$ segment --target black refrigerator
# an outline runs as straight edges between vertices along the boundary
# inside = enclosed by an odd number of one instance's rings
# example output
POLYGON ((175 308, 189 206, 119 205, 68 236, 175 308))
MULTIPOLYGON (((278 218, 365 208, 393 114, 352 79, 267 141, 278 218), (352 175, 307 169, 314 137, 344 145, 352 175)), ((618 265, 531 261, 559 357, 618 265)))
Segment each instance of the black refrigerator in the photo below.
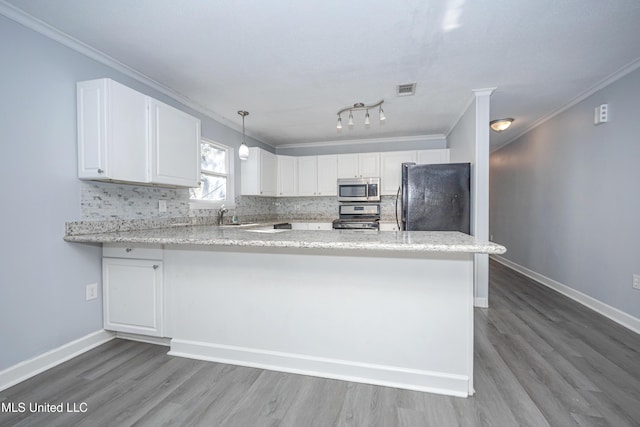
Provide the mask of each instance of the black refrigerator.
POLYGON ((401 212, 402 230, 445 231, 459 231, 470 234, 470 163, 440 164, 426 164, 402 163, 401 212))

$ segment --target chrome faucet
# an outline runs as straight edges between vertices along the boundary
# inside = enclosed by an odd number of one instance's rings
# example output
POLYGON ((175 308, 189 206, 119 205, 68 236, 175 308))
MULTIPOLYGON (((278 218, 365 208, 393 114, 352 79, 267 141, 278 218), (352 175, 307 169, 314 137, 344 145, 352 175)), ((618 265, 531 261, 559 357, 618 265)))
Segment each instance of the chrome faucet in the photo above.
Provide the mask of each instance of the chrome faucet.
POLYGON ((222 225, 223 223, 223 218, 224 214, 228 212, 228 209, 225 208, 223 204, 218 211, 217 223, 218 225, 222 225))

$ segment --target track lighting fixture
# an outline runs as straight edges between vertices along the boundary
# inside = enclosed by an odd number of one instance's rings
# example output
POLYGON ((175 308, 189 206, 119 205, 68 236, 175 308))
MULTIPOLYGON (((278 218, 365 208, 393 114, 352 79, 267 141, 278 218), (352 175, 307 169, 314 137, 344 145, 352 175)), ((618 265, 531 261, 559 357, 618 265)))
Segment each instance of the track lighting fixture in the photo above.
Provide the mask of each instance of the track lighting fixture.
POLYGON ((342 125, 341 114, 349 111, 348 122, 348 126, 350 127, 354 126, 353 111, 366 110, 366 113, 364 123, 366 125, 370 125, 370 117, 369 110, 379 106, 379 120, 382 121, 386 120, 386 117, 382 108, 382 104, 385 102, 382 100, 377 103, 369 105, 364 105, 366 104, 360 102, 355 104, 351 107, 347 107, 340 110, 337 114, 338 116, 337 129, 342 129, 342 125))

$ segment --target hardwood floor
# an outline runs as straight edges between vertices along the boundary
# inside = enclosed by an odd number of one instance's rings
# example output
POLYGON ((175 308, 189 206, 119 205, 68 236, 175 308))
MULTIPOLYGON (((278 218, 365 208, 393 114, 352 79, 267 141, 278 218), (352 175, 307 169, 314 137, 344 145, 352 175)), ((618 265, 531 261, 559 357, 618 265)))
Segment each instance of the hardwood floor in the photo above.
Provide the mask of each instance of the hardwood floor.
POLYGON ((0 402, 5 409, 21 402, 26 405, 25 412, 0 412, 0 426, 192 426, 485 426, 640 426, 640 336, 559 294, 544 287, 499 264, 492 261, 490 275, 491 309, 475 309, 475 396, 466 399, 185 359, 166 356, 167 347, 122 340, 114 340, 0 393, 0 402), (29 402, 79 405, 86 401, 86 412, 66 413, 30 413, 29 402))

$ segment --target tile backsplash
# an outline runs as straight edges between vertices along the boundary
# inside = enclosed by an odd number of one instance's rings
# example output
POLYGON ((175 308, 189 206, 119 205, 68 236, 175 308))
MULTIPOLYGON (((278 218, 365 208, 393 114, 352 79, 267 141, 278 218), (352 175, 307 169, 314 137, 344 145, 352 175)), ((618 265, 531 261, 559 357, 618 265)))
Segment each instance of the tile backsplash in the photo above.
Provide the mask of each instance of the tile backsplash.
MULTIPOLYGON (((126 184, 91 181, 81 181, 81 207, 82 219, 94 221, 107 220, 136 220, 182 218, 188 217, 195 218, 216 216, 216 211, 209 209, 189 210, 189 189, 138 186, 126 184), (159 212, 158 205, 159 200, 166 200, 167 212, 159 212)), ((250 196, 236 196, 236 209, 231 209, 226 216, 229 221, 235 214, 240 221, 303 220, 325 220, 330 221, 337 218, 339 204, 335 196, 321 197, 287 197, 283 198, 250 196)), ((382 196, 381 207, 383 221, 395 220, 395 196, 382 196)))

